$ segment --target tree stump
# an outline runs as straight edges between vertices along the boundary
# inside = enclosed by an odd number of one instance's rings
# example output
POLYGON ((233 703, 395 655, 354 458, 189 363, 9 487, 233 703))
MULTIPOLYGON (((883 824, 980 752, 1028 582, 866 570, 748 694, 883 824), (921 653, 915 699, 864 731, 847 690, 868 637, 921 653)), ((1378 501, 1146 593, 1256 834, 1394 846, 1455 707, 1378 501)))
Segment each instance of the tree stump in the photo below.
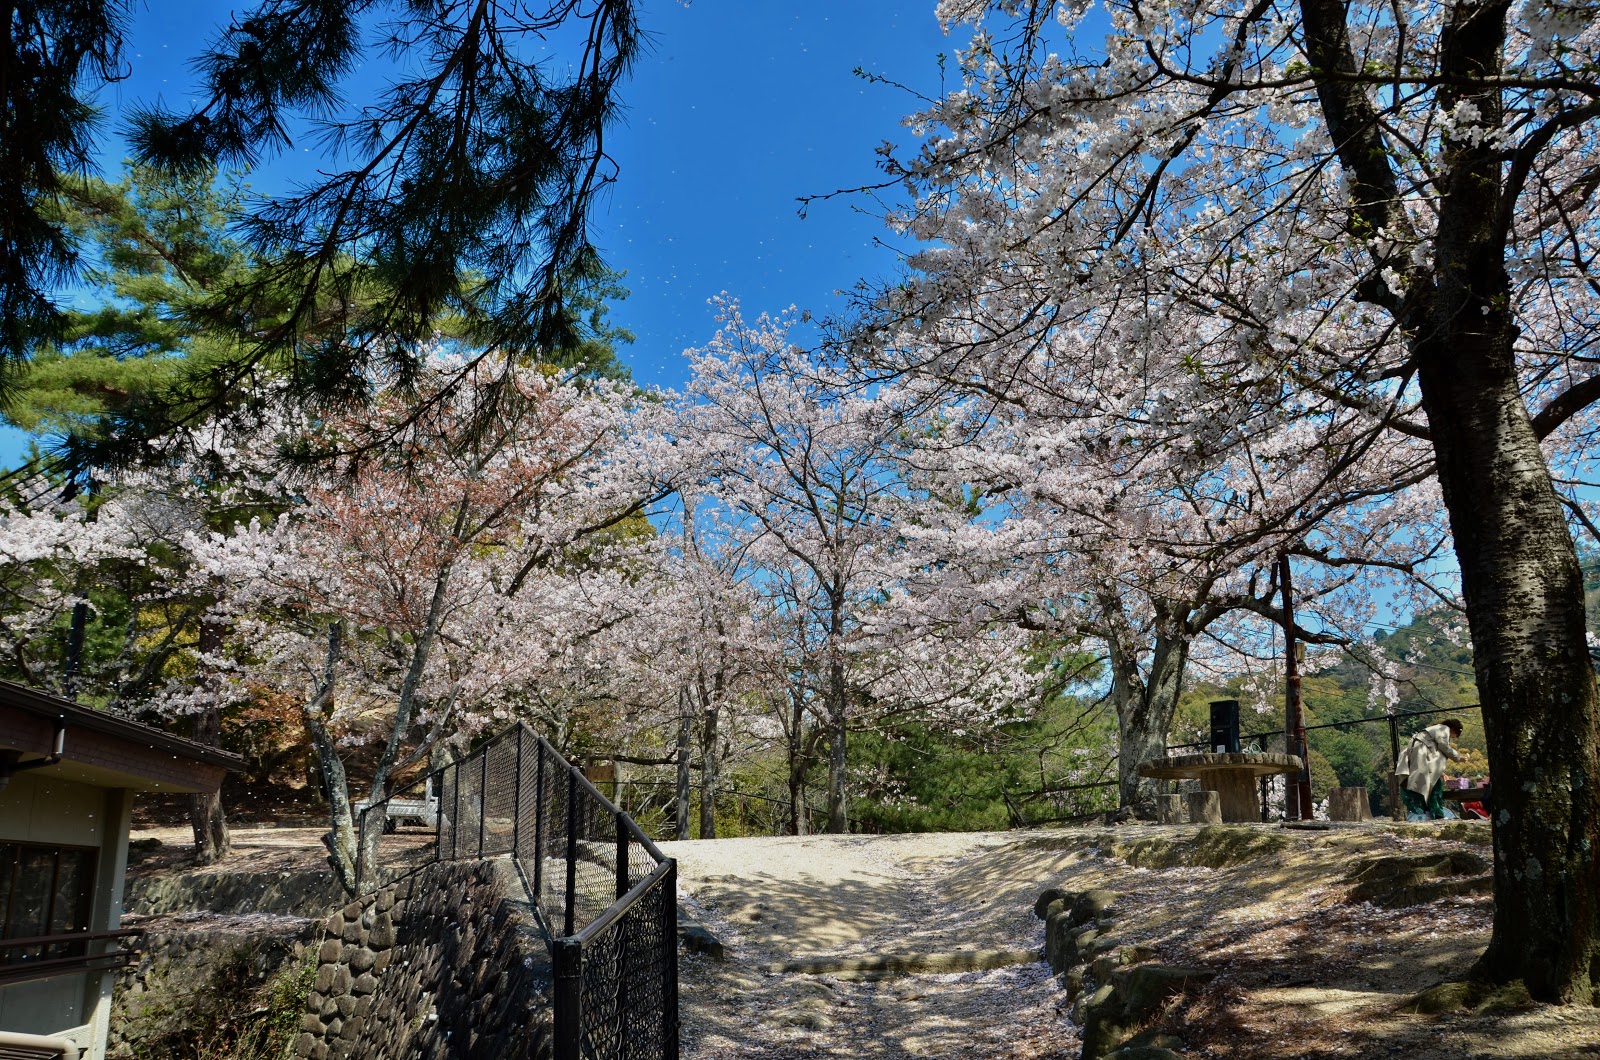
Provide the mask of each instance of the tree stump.
POLYGON ((1196 792, 1190 792, 1183 796, 1189 822, 1197 824, 1221 824, 1223 820, 1220 794, 1214 790, 1203 790, 1196 792))
POLYGON ((1187 824, 1189 820, 1184 795, 1159 795, 1155 797, 1158 823, 1163 824, 1187 824))
POLYGON ((1328 815, 1331 820, 1340 821, 1364 821, 1372 819, 1369 800, 1365 786, 1332 788, 1328 796, 1328 815))

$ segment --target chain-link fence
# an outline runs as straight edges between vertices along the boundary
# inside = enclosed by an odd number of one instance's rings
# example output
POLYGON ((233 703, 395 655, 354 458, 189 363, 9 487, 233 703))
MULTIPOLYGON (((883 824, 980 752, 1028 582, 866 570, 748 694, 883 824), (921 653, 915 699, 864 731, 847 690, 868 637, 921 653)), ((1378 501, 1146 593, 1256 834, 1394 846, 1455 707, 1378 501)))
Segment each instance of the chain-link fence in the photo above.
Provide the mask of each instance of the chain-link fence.
POLYGON ((510 855, 518 866, 552 955, 555 1060, 674 1060, 678 1056, 676 869, 629 816, 617 808, 542 738, 520 723, 461 761, 424 776, 360 812, 359 876, 363 890, 374 889, 437 861, 510 855))

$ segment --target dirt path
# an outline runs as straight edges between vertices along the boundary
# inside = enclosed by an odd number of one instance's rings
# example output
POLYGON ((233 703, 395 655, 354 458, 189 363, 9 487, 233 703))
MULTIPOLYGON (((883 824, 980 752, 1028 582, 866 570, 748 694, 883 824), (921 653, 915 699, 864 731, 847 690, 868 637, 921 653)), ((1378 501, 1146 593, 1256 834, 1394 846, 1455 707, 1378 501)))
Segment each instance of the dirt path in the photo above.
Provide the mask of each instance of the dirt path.
POLYGON ((991 1060, 1075 1059, 1082 1048, 1064 990, 1042 962, 987 971, 859 981, 848 976, 775 973, 763 969, 787 959, 1038 947, 1044 934, 1031 906, 1044 887, 1107 888, 1120 894, 1116 932, 1121 942, 1149 946, 1167 963, 1202 964, 1221 973, 1208 988, 1171 1011, 1168 1026, 1187 1042, 1185 1056, 1272 1060, 1405 1056, 1409 1060, 1562 1060, 1600 1057, 1600 1011, 1524 1004, 1496 1012, 1425 1017, 1402 1011, 1408 999, 1426 986, 1461 975, 1487 942, 1493 908, 1487 896, 1463 896, 1399 911, 1348 902, 1347 870, 1364 858, 1457 846, 1434 833, 1374 829, 1332 834, 1238 829, 1210 868, 1193 863, 1193 829, 1131 828, 1035 833, 751 839, 665 844, 679 864, 684 907, 728 943, 726 963, 686 954, 680 976, 685 1060, 848 1057, 887 1060, 915 1057, 991 1060))
POLYGON ((681 964, 680 986, 685 1059, 855 1057, 870 1060, 935 1057, 1023 1060, 1077 1056, 1077 1033, 1058 1011, 1062 993, 1043 962, 984 971, 904 976, 865 982, 845 975, 810 975, 763 972, 763 966, 795 958, 884 954, 925 954, 1037 948, 1040 924, 1029 911, 1038 890, 1074 856, 1055 851, 1036 858, 1030 873, 1003 871, 1015 854, 1014 836, 982 834, 873 837, 819 837, 729 840, 664 844, 664 850, 680 862, 680 892, 687 908, 729 945, 726 963, 687 954, 681 964))
MULTIPOLYGON (((1347 901, 1349 869, 1372 856, 1460 847, 1487 856, 1486 836, 1447 835, 1421 826, 1320 833, 1248 828, 1225 828, 1203 857, 1196 855, 1194 829, 1129 826, 1056 832, 747 839, 663 844, 679 862, 682 905, 727 943, 728 961, 684 954, 680 980, 685 1060, 798 1060, 804 1058, 1003 1060, 1077 1060, 1081 1046, 1064 990, 1041 961, 963 973, 904 975, 870 982, 848 976, 766 971, 771 964, 798 959, 1033 949, 1042 944, 1043 927, 1030 910, 1045 887, 1106 888, 1119 894, 1115 932, 1120 943, 1148 946, 1166 963, 1204 965, 1220 972, 1211 985, 1170 1012, 1169 1027, 1187 1042, 1185 1056, 1239 1060, 1330 1060, 1350 1057, 1419 1060, 1572 1060, 1600 1058, 1600 1010, 1521 1004, 1493 1012, 1426 1017, 1404 1013, 1403 1004, 1421 989, 1463 973, 1488 941, 1493 906, 1487 895, 1468 895, 1395 911, 1347 901)), ((294 872, 323 868, 319 828, 236 830, 234 852, 212 872, 294 872)), ((141 830, 133 838, 162 840, 130 869, 130 876, 186 871, 188 829, 141 830)))

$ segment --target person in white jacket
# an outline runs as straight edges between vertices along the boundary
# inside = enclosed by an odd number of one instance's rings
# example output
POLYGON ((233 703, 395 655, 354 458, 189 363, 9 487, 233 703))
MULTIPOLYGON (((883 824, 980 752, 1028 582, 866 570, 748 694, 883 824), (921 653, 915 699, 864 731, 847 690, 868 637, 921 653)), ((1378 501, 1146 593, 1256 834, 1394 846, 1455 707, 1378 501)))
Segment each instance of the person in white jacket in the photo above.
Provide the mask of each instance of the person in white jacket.
POLYGON ((1442 797, 1444 772, 1446 760, 1458 760, 1463 756, 1452 747, 1452 738, 1459 739, 1463 725, 1458 719, 1450 718, 1415 732, 1397 760, 1394 772, 1401 782, 1401 794, 1409 820, 1443 819, 1446 815, 1442 797))

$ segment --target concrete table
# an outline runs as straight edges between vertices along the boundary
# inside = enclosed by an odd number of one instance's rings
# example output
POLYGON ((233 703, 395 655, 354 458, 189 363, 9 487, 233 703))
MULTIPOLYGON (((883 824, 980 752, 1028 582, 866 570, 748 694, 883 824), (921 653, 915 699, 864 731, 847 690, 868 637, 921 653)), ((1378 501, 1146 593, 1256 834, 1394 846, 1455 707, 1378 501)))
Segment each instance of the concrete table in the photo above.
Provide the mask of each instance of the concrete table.
POLYGON ((1239 753, 1198 753, 1170 756, 1143 763, 1137 768, 1140 776, 1170 780, 1198 780, 1203 789, 1218 791, 1222 817, 1225 822, 1243 823, 1260 820, 1260 806, 1256 784, 1260 777, 1279 774, 1298 774, 1303 767, 1299 756, 1278 753, 1243 752, 1239 753))

